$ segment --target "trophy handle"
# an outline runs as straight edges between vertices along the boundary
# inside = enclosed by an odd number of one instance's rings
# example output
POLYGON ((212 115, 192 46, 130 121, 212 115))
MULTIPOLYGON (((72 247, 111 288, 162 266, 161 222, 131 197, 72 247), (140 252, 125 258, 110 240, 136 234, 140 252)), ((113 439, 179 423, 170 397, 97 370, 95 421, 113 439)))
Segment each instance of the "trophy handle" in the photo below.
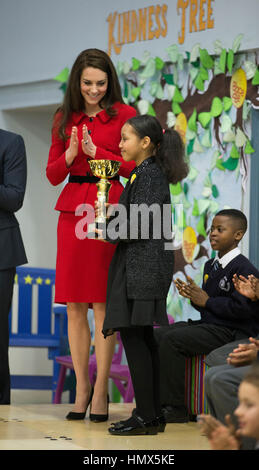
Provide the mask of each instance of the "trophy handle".
POLYGON ((98 216, 95 220, 95 222, 100 223, 105 223, 106 219, 106 209, 105 205, 108 201, 109 189, 110 191, 111 183, 106 179, 102 178, 98 184, 97 182, 97 187, 98 189, 97 194, 97 198, 99 205, 99 214, 98 216))

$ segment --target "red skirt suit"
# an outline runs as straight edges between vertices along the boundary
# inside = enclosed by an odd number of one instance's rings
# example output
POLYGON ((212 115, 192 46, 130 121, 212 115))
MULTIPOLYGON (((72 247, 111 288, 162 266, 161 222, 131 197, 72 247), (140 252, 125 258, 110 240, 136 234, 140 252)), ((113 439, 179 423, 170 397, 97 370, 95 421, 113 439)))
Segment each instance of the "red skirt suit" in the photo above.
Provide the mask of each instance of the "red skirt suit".
MULTIPOLYGON (((75 215, 76 208, 81 204, 91 204, 94 208, 94 203, 97 198, 97 190, 96 183, 72 183, 68 182, 63 189, 55 207, 60 213, 57 232, 57 253, 56 268, 55 301, 59 303, 76 302, 84 302, 89 303, 106 301, 106 292, 109 266, 115 250, 116 246, 97 240, 77 236, 75 231, 80 221, 85 233, 87 228, 83 220, 86 216, 86 212, 79 216, 75 215)), ((121 128, 128 119, 136 115, 135 109, 125 104, 117 103, 113 106, 117 111, 117 115, 110 117, 104 109, 94 117, 89 117, 84 113, 72 113, 71 118, 66 128, 67 135, 71 134, 72 126, 77 126, 78 131, 79 147, 78 154, 71 166, 67 168, 65 158, 65 152, 69 146, 69 139, 65 142, 59 137, 54 125, 52 136, 52 140, 46 172, 51 184, 56 185, 61 183, 70 175, 92 175, 87 156, 83 153, 81 144, 82 136, 82 128, 85 123, 97 148, 95 159, 104 159, 117 160, 122 162, 119 175, 128 178, 135 165, 135 162, 124 162, 120 154, 119 145, 121 137, 121 128)), ((109 203, 118 203, 123 187, 119 180, 111 180, 112 185, 109 194, 109 203)))

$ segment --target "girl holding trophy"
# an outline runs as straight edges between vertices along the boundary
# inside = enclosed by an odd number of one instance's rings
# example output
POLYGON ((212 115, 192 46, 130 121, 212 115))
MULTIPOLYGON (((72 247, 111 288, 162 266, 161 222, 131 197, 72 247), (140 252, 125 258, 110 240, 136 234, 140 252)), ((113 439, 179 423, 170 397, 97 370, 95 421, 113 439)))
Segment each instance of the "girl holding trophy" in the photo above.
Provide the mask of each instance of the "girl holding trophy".
MULTIPOLYGON (((89 160, 97 159, 118 160, 121 164, 119 174, 127 178, 134 167, 134 162, 124 162, 121 157, 119 147, 121 128, 129 118, 136 115, 135 109, 123 103, 119 81, 113 64, 106 53, 97 49, 89 49, 80 53, 72 67, 62 106, 57 111, 54 117, 52 132, 52 139, 47 167, 47 176, 51 184, 57 185, 69 178, 58 200, 55 209, 59 211, 55 295, 55 302, 67 304, 69 344, 76 376, 76 398, 73 410, 67 415, 67 419, 84 419, 88 405, 91 403, 90 419, 96 422, 108 420, 107 388, 109 371, 115 344, 115 337, 105 341, 101 332, 105 314, 106 291, 109 265, 116 247, 93 239, 77 237, 76 228, 79 219, 75 214, 77 207, 82 203, 94 206, 97 190, 96 183, 99 179, 94 177, 90 169, 89 160), (97 376, 94 391, 89 381, 88 366, 91 337, 87 317, 89 305, 94 309, 95 329, 95 347, 97 362, 97 376)), ((110 202, 117 203, 124 187, 116 176, 111 182, 109 197, 110 202)))
MULTIPOLYGON (((150 115, 141 115, 128 120, 122 128, 120 145, 121 153, 125 162, 135 162, 137 167, 133 170, 121 196, 117 207, 109 218, 105 232, 97 231, 107 242, 118 244, 110 266, 108 279, 106 313, 103 328, 104 337, 108 337, 115 331, 119 330, 125 350, 135 392, 136 408, 129 419, 115 423, 108 429, 112 435, 131 435, 154 434, 165 429, 165 422, 162 416, 159 394, 159 358, 156 344, 153 334, 153 325, 167 325, 166 297, 172 280, 174 260, 172 248, 171 205, 169 183, 175 184, 187 175, 188 169, 184 159, 184 146, 178 132, 168 129, 164 133, 158 120, 150 115), (141 224, 142 217, 136 216, 132 209, 141 206, 146 211, 148 226, 141 224), (123 206, 125 217, 118 217, 119 206, 123 206), (161 234, 157 236, 158 224, 161 228, 161 234)), ((113 208, 109 207, 108 213, 113 208)))

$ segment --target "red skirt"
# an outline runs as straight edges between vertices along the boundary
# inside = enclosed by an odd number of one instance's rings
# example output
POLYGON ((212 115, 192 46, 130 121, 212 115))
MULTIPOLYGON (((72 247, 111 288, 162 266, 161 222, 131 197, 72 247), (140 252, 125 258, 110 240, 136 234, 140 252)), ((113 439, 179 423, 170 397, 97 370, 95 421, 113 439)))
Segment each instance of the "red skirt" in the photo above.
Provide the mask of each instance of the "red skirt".
MULTIPOLYGON (((98 240, 86 238, 82 236, 82 229, 87 233, 87 223, 84 223, 83 218, 87 215, 78 216, 73 212, 61 212, 59 218, 57 232, 57 253, 56 270, 55 293, 55 302, 60 303, 74 302, 87 303, 91 304, 95 302, 102 303, 106 303, 106 297, 108 274, 110 263, 116 248, 116 245, 98 240), (79 237, 77 233, 81 233, 79 237)), ((109 202, 113 203, 117 203, 123 189, 122 185, 116 182, 111 189, 109 196, 109 202)), ((96 198, 96 185, 92 183, 84 183, 90 186, 86 203, 93 205, 96 198)), ((91 223, 91 219, 87 222, 91 223)))

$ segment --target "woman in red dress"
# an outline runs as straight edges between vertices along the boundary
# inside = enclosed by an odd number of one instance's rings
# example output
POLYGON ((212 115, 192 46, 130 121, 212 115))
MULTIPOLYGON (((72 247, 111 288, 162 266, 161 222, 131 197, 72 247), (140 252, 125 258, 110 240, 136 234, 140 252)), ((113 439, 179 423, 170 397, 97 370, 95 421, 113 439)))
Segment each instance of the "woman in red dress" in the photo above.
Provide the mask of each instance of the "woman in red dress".
MULTIPOLYGON (((73 410, 67 415, 67 419, 84 419, 88 405, 91 401, 90 419, 95 422, 108 420, 107 388, 109 372, 115 344, 113 337, 103 339, 102 328, 105 315, 105 309, 108 269, 115 249, 114 245, 85 237, 84 233, 87 229, 87 223, 84 227, 84 232, 78 236, 79 221, 84 222, 74 211, 82 204, 89 204, 93 206, 97 198, 96 178, 92 175, 88 161, 92 159, 102 159, 117 160, 121 162, 119 176, 128 177, 135 164, 131 162, 124 162, 120 154, 119 147, 121 128, 128 119, 136 115, 135 109, 123 103, 119 81, 114 66, 106 53, 97 49, 88 49, 80 53, 72 67, 63 103, 54 116, 52 139, 46 173, 51 184, 58 185, 69 177, 55 207, 60 213, 58 224, 55 296, 55 302, 67 304, 69 344, 76 376, 76 398, 73 410), (89 305, 94 309, 95 329, 95 348, 97 360, 97 379, 93 390, 89 381, 88 366, 91 337, 87 317, 89 305)), ((112 185, 109 194, 109 203, 117 203, 124 186, 116 178, 111 181, 112 185)))

